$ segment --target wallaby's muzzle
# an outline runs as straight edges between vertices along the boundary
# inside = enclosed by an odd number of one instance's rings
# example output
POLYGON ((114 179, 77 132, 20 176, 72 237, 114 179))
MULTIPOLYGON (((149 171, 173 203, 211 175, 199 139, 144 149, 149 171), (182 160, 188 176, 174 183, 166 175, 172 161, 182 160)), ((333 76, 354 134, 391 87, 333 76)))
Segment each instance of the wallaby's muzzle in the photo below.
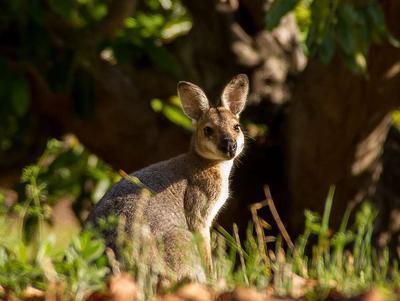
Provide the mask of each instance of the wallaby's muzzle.
POLYGON ((230 158, 234 158, 236 153, 237 145, 236 141, 230 138, 223 138, 220 143, 219 146, 220 150, 230 158))

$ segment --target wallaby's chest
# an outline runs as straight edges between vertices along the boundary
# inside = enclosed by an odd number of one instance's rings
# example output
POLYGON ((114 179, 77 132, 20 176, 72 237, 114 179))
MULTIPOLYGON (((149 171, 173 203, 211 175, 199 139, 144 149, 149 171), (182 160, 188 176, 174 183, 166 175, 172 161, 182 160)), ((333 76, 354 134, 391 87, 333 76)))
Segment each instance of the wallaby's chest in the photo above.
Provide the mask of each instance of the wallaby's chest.
POLYGON ((212 226, 211 225, 214 219, 229 197, 229 178, 232 166, 233 160, 230 161, 222 162, 220 168, 219 166, 220 172, 220 183, 219 188, 218 195, 210 211, 207 222, 208 226, 212 226))
POLYGON ((229 178, 234 160, 224 161, 217 164, 211 164, 207 161, 200 160, 196 157, 190 157, 190 155, 184 155, 175 159, 157 164, 143 170, 134 173, 143 183, 151 188, 156 194, 151 200, 146 202, 148 206, 148 215, 161 212, 171 212, 171 215, 176 216, 180 210, 180 208, 185 209, 183 213, 190 229, 196 231, 210 227, 214 219, 229 197, 229 178), (171 168, 171 165, 183 167, 185 168, 171 168), (173 173, 168 171, 175 169, 173 173))
POLYGON ((190 187, 190 191, 197 191, 195 198, 191 200, 192 203, 190 208, 192 212, 187 212, 191 214, 203 224, 203 226, 210 227, 214 219, 229 197, 229 176, 232 168, 233 160, 225 161, 212 168, 207 170, 203 175, 198 178, 198 185, 193 185, 197 187, 190 187))

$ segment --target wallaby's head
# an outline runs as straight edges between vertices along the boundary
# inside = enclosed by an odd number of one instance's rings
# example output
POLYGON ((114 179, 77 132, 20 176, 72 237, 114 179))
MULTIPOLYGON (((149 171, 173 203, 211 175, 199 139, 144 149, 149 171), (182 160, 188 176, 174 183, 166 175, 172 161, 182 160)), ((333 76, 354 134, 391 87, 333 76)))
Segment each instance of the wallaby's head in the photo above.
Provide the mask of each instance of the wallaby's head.
POLYGON ((200 155, 205 158, 213 160, 230 160, 240 154, 244 147, 244 136, 239 123, 239 116, 245 105, 249 88, 249 83, 246 75, 241 74, 234 77, 225 87, 222 93, 221 98, 220 105, 216 107, 211 106, 208 99, 202 89, 192 83, 186 82, 179 82, 177 88, 184 112, 192 119, 195 127, 193 142, 194 150, 200 155))

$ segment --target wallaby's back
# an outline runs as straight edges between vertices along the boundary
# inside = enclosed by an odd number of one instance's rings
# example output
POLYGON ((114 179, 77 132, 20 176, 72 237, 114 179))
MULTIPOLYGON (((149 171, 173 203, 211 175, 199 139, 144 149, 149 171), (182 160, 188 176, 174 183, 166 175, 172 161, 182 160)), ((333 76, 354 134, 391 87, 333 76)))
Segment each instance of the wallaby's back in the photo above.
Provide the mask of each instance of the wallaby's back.
POLYGON ((207 164, 201 164, 202 158, 192 158, 196 156, 192 154, 184 154, 166 161, 159 162, 131 174, 135 178, 139 179, 142 184, 154 194, 151 196, 143 195, 143 188, 133 183, 128 179, 123 179, 111 188, 98 203, 89 216, 88 221, 93 223, 98 219, 113 215, 124 218, 128 228, 136 221, 144 222, 149 226, 151 231, 159 236, 175 227, 179 227, 190 230, 185 213, 185 200, 188 194, 192 192, 190 199, 212 199, 216 195, 215 186, 221 180, 217 168, 208 180, 213 185, 206 185, 200 188, 194 189, 187 185, 201 181, 210 176, 206 171, 207 164))

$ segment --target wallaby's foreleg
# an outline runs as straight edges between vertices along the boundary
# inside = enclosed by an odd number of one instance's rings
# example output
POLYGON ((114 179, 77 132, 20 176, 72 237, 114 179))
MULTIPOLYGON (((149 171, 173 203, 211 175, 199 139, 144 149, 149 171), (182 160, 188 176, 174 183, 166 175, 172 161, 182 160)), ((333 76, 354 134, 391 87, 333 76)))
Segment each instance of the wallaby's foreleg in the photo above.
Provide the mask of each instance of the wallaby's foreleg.
POLYGON ((211 246, 210 232, 209 229, 206 229, 200 232, 201 238, 202 238, 200 248, 201 255, 204 261, 207 272, 210 275, 212 275, 213 269, 212 261, 211 246))
POLYGON ((174 271, 177 279, 182 279, 186 277, 201 282, 205 282, 206 276, 200 260, 196 255, 195 246, 193 242, 193 235, 190 231, 182 229, 177 229, 168 233, 163 237, 164 247, 164 255, 167 265, 174 271))

